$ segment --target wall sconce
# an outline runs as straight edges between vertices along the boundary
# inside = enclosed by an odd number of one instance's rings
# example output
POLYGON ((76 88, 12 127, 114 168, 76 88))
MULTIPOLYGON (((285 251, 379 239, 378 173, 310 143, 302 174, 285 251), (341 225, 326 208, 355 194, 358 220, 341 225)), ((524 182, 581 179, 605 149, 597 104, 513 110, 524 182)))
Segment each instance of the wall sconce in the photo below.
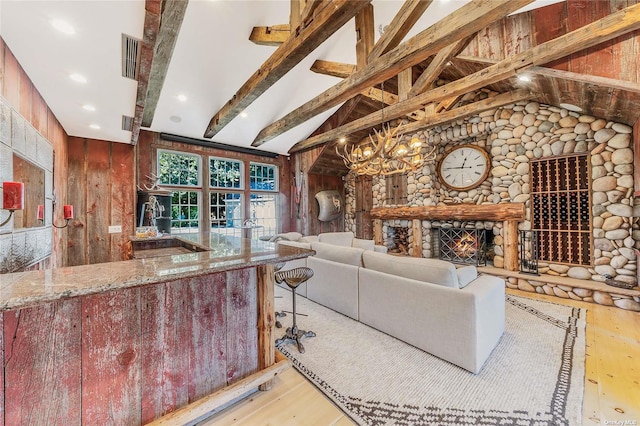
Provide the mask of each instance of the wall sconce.
MULTIPOLYGON (((70 220, 74 218, 73 207, 72 205, 63 205, 63 216, 65 220, 65 225, 59 226, 52 222, 52 226, 59 229, 66 228, 68 225, 70 220)), ((37 212, 37 219, 42 222, 44 221, 44 205, 38 205, 37 212)), ((55 199, 53 204, 55 207, 55 199)))
POLYGON ((23 210, 24 192, 24 183, 20 182, 11 182, 5 181, 2 186, 3 192, 3 209, 10 211, 9 217, 0 224, 0 227, 8 223, 12 217, 15 210, 23 210))

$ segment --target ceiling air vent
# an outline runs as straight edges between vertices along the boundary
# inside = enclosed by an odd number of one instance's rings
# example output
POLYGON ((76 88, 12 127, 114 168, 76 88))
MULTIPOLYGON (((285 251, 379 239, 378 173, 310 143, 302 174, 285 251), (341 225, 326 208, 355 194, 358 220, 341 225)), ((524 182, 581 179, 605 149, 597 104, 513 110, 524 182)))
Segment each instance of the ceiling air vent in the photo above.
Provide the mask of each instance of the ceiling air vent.
POLYGON ((132 131, 133 129, 133 122, 134 118, 130 116, 123 115, 122 118, 122 130, 127 131, 132 131))
POLYGON ((122 76, 128 78, 135 80, 138 80, 140 53, 140 46, 141 40, 135 38, 125 34, 122 34, 122 76))

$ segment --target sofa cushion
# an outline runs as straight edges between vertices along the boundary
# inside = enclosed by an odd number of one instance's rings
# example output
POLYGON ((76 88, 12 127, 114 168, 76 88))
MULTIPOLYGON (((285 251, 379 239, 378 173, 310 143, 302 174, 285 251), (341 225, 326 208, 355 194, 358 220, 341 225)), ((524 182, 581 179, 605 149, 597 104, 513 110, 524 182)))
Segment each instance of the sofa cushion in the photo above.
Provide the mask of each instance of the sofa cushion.
POLYGON ((350 232, 335 232, 323 233, 318 235, 318 241, 324 243, 332 244, 340 246, 351 247, 354 236, 353 232, 349 231, 350 232))
POLYGON ((456 268, 456 273, 458 278, 459 288, 463 288, 478 277, 478 275, 476 267, 472 265, 467 266, 456 268))
POLYGON ((430 259, 401 256, 395 256, 388 254, 371 251, 365 251, 363 254, 363 263, 365 268, 420 281, 446 286, 446 287, 459 288, 459 284, 455 266, 452 263, 435 259, 430 259))
POLYGON ((357 238, 353 238, 352 243, 352 247, 363 248, 361 249, 368 250, 374 250, 375 248, 375 242, 372 240, 361 239, 357 238))
POLYGON ((279 240, 278 242, 277 240, 277 244, 286 245, 295 247, 307 249, 311 249, 311 244, 302 242, 294 241, 283 240, 279 240))
POLYGON ((270 239, 269 241, 287 240, 290 241, 299 241, 301 237, 302 239, 302 234, 301 234, 297 232, 289 232, 285 233, 281 233, 277 234, 270 239))
POLYGON ((312 236, 305 236, 301 238, 300 238, 299 242, 303 242, 308 243, 318 242, 318 236, 314 235, 310 235, 312 236))
POLYGON ((324 243, 321 242, 311 243, 311 249, 317 251, 315 256, 323 259, 345 264, 356 266, 362 266, 362 255, 365 250, 354 247, 345 247, 337 245, 324 243))

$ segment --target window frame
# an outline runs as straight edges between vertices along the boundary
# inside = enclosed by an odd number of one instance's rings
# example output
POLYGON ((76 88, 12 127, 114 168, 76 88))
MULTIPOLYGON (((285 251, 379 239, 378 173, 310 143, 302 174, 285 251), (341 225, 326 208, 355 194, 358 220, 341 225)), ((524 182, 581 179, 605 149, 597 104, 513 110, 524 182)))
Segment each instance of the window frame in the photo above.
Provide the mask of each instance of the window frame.
POLYGON ((245 178, 244 171, 245 165, 244 161, 239 160, 235 159, 216 156, 208 156, 208 163, 209 189, 223 190, 227 192, 239 191, 243 191, 245 187, 245 178), (230 163, 234 163, 239 165, 239 187, 228 187, 213 185, 212 182, 212 173, 211 164, 212 160, 217 160, 226 162, 230 163))
POLYGON ((248 188, 250 192, 279 193, 279 166, 273 164, 257 162, 253 161, 249 161, 249 169, 248 178, 249 176, 248 188), (252 188, 252 183, 251 166, 254 165, 268 168, 272 168, 274 172, 274 189, 266 189, 252 188))
POLYGON ((156 155, 156 164, 157 176, 159 185, 170 187, 183 188, 197 188, 202 189, 203 176, 202 157, 201 155, 191 153, 187 152, 163 149, 158 148, 156 155), (166 153, 178 155, 186 157, 191 157, 196 158, 197 162, 197 185, 189 184, 183 184, 165 183, 161 181, 161 173, 160 171, 161 167, 160 163, 161 159, 161 154, 166 153))

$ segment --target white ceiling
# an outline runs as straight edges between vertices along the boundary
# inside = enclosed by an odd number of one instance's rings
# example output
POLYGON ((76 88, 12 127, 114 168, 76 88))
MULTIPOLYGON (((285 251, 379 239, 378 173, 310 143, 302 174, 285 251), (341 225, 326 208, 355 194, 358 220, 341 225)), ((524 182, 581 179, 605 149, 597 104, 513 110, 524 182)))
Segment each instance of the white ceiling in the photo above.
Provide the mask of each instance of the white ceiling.
MULTIPOLYGON (((0 0, 0 34, 3 38, 69 135, 127 143, 131 141, 131 133, 120 129, 122 115, 134 116, 137 82, 121 76, 121 37, 122 33, 141 39, 144 20, 144 1, 86 0, 52 0, 38 1, 0 0), (64 34, 51 27, 51 19, 63 19, 75 28, 75 35, 64 34), (86 75, 87 84, 79 84, 67 78, 73 71, 86 75), (95 105, 96 111, 90 112, 81 108, 85 104, 95 105), (98 124, 101 129, 91 129, 89 124, 98 124)), ((290 0, 190 0, 150 130, 202 139, 210 119, 274 51, 275 47, 255 45, 247 39, 253 27, 288 23, 290 0), (184 103, 178 100, 179 93, 188 97, 184 103)), ((337 83, 337 78, 312 73, 309 68, 316 59, 355 63, 355 44, 354 23, 349 22, 246 109, 246 117, 237 117, 212 139, 217 142, 248 147, 261 129, 337 83)), ((316 117, 261 146, 263 150, 285 154, 291 146, 309 136, 337 107, 316 117)), ((435 0, 408 36, 414 35, 470 0, 435 0)), ((376 27, 388 24, 403 2, 399 0, 373 0, 376 27)), ((538 0, 533 5, 537 7, 563 0, 538 0)))

